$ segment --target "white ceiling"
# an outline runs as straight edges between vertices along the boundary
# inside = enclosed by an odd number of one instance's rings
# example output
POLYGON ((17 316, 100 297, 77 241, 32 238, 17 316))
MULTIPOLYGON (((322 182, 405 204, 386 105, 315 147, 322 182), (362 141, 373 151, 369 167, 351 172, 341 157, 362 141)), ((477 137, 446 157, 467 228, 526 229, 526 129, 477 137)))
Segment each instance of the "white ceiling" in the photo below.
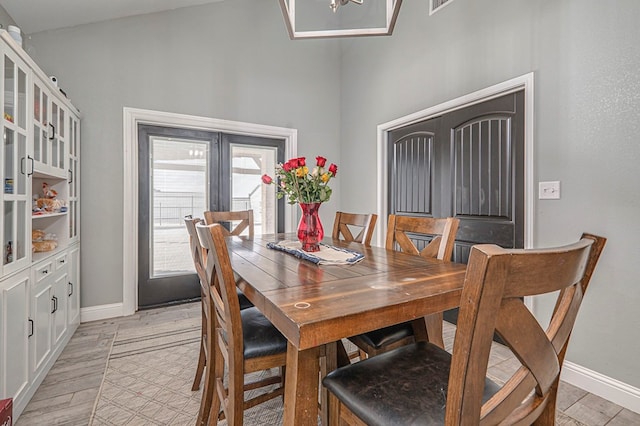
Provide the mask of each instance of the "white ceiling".
POLYGON ((82 24, 92 23, 130 16, 145 14, 216 2, 224 0, 0 0, 0 4, 14 20, 24 34, 29 34, 47 30, 70 27, 82 24))

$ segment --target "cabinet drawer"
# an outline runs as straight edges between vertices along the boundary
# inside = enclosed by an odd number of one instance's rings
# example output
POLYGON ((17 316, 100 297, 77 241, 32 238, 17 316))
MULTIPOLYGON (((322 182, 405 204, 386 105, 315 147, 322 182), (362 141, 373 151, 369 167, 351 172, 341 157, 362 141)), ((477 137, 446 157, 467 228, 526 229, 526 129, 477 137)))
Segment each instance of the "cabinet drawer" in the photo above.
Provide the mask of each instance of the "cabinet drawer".
POLYGON ((68 257, 68 253, 65 252, 55 257, 54 262, 54 267, 56 271, 66 267, 69 261, 68 257))
POLYGON ((35 268, 34 275, 34 279, 36 284, 40 282, 50 276, 51 276, 54 270, 53 262, 49 261, 39 265, 35 268))

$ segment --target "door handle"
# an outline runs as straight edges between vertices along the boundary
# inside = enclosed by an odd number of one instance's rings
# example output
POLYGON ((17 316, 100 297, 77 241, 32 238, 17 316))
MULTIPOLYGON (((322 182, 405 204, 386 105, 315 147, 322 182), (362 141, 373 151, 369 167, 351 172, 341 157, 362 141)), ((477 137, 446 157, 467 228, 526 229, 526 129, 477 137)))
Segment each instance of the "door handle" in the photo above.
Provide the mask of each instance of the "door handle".
POLYGON ((56 296, 54 296, 52 297, 53 307, 54 305, 52 312, 51 312, 52 314, 56 312, 58 308, 58 300, 56 296))
POLYGON ((34 321, 30 318, 29 317, 28 321, 30 325, 30 332, 29 330, 28 338, 32 337, 34 333, 34 321))
POLYGON ((69 288, 70 289, 68 295, 70 298, 73 294, 73 284, 72 282, 68 282, 69 288))
POLYGON ((52 129, 52 134, 49 138, 49 140, 53 140, 54 139, 56 134, 56 130, 55 126, 51 123, 49 123, 49 125, 52 129))

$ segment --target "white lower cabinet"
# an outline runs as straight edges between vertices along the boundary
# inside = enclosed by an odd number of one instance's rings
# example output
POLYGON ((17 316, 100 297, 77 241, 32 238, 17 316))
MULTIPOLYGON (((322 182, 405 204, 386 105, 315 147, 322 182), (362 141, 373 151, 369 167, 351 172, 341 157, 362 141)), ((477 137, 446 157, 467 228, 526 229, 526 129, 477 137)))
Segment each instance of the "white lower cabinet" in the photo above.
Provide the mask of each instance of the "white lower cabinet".
POLYGON ((80 288, 79 284, 80 278, 80 248, 79 244, 75 244, 69 249, 68 264, 68 271, 69 275, 68 290, 67 296, 68 300, 67 310, 68 314, 68 325, 71 327, 77 327, 80 323, 80 288))
POLYGON ((14 398, 14 420, 20 415, 35 392, 79 325, 80 314, 79 297, 79 243, 45 259, 1 281, 0 287, 0 398, 14 398))
POLYGON ((29 347, 29 336, 32 324, 28 321, 29 303, 30 271, 26 270, 0 282, 0 373, 0 395, 8 395, 18 399, 24 398, 28 389, 30 376, 29 371, 28 353, 29 347))

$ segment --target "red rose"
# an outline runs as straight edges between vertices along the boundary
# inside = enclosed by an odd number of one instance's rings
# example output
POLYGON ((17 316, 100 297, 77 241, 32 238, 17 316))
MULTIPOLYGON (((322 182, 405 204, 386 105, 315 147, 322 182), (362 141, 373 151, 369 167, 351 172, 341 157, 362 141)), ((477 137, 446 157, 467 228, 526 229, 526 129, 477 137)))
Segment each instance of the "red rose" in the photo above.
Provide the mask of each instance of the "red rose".
POLYGON ((324 167, 326 163, 327 159, 321 156, 316 156, 317 166, 322 167, 324 167))
POLYGON ((297 167, 291 163, 294 160, 290 160, 285 163, 284 163, 282 167, 285 172, 288 172, 297 167))
POLYGON ((332 173, 333 176, 336 176, 338 168, 338 166, 332 163, 329 167, 329 172, 332 173))
POLYGON ((262 182, 266 184, 270 184, 274 181, 273 180, 269 175, 265 174, 263 175, 262 176, 262 182))
POLYGON ((304 167, 306 164, 306 158, 304 157, 299 157, 298 159, 297 157, 298 163, 298 167, 304 167))

